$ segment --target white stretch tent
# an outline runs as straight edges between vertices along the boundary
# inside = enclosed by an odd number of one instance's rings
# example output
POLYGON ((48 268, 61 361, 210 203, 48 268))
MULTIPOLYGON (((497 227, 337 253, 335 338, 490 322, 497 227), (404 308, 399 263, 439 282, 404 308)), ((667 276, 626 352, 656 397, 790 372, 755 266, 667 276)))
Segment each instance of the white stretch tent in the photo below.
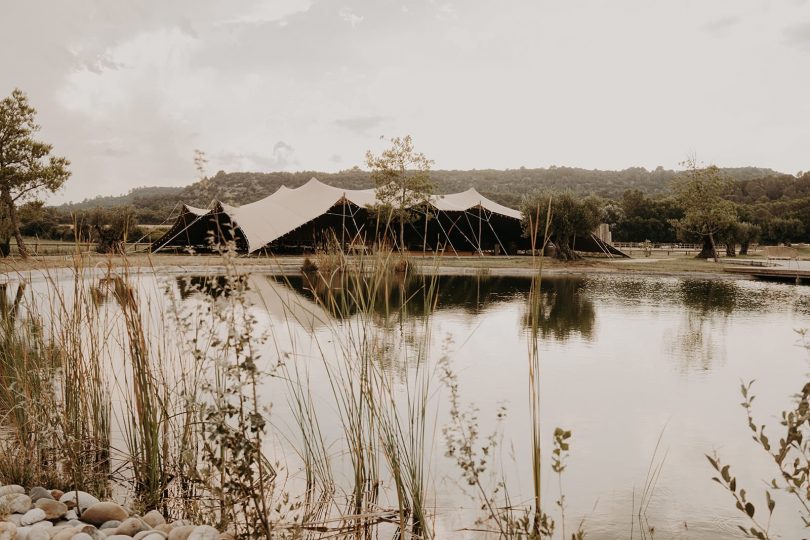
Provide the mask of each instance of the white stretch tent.
POLYGON ((245 236, 249 253, 262 248, 273 241, 326 213, 334 206, 345 201, 360 207, 374 204, 376 199, 374 190, 347 190, 326 185, 313 178, 304 185, 296 189, 282 188, 264 199, 238 207, 234 207, 219 203, 216 209, 227 215, 235 226, 239 228, 245 236))
POLYGON ((182 238, 187 231, 190 225, 209 213, 209 209, 204 209, 198 208, 184 204, 181 204, 180 213, 175 222, 169 230, 157 240, 153 244, 153 246, 161 247, 172 242, 182 238))
POLYGON ((466 191, 454 194, 440 195, 435 195, 431 197, 431 203, 437 210, 444 211, 455 211, 464 212, 479 207, 492 213, 498 214, 520 220, 523 217, 520 211, 506 207, 488 199, 472 188, 466 191))
MULTIPOLYGON (((226 215, 235 228, 240 230, 246 240, 248 252, 254 252, 323 215, 337 205, 348 203, 360 208, 372 207, 377 201, 374 189, 351 190, 329 186, 313 178, 301 187, 293 189, 283 186, 266 198, 237 207, 218 202, 210 212, 200 210, 204 214, 198 214, 197 220, 218 214, 226 215)), ((464 192, 452 194, 431 196, 429 203, 439 212, 467 212, 473 209, 481 209, 517 220, 521 218, 520 212, 491 201, 472 188, 464 192)), ((159 241, 154 244, 160 249, 163 245, 159 241)))

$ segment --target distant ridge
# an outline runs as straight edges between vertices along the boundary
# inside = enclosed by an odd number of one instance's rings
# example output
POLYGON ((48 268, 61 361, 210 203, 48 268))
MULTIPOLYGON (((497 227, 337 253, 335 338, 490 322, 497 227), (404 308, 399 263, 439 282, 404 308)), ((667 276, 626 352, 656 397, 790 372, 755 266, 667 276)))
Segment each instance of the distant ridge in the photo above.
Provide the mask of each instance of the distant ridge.
MULTIPOLYGON (((679 172, 659 167, 653 170, 637 167, 616 171, 591 170, 579 168, 553 166, 548 168, 493 170, 442 170, 430 171, 439 193, 458 192, 472 187, 491 199, 511 207, 517 207, 523 195, 538 190, 569 190, 584 195, 591 194, 607 198, 619 198, 627 189, 636 189, 650 196, 663 195, 669 192, 672 181, 679 172)), ((85 210, 97 207, 108 208, 123 206, 134 206, 144 223, 158 223, 164 220, 179 201, 204 208, 213 198, 237 206, 266 197, 282 186, 298 187, 314 176, 325 183, 339 187, 357 189, 372 187, 370 172, 355 168, 335 173, 326 173, 314 171, 258 173, 254 172, 219 172, 203 181, 199 181, 184 187, 147 187, 135 188, 125 195, 92 198, 78 203, 64 204, 56 208, 65 211, 85 210)), ((737 181, 745 181, 782 174, 767 168, 745 167, 722 169, 725 175, 737 181)))

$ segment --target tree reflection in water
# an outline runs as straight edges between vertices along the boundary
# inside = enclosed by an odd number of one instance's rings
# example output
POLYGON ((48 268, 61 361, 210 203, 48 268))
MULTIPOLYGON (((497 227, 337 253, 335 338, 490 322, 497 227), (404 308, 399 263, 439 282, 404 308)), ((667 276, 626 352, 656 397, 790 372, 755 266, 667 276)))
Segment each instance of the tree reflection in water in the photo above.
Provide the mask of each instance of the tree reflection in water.
POLYGON ((187 299, 198 293, 202 293, 214 299, 222 297, 228 298, 232 293, 236 285, 247 287, 247 276, 245 275, 227 277, 223 275, 203 275, 201 276, 181 276, 176 279, 179 292, 181 299, 187 299))
MULTIPOLYGON (((272 282, 289 288, 302 297, 320 306, 336 319, 346 319, 362 312, 372 312, 381 324, 421 317, 438 311, 458 310, 471 315, 480 314, 500 303, 517 302, 527 305, 532 278, 521 276, 454 275, 404 275, 393 273, 382 276, 361 277, 336 273, 328 281, 317 275, 265 276, 272 282)), ((588 340, 592 339, 595 327, 595 307, 587 292, 587 279, 568 277, 561 278, 552 277, 541 279, 540 337, 565 340, 576 334, 588 340)), ((196 277, 177 277, 178 286, 182 298, 188 298, 197 292, 215 296, 226 294, 216 276, 196 277)), ((523 315, 523 325, 528 325, 528 314, 523 315)))
MULTIPOLYGON (((541 279, 538 325, 540 337, 545 339, 550 338, 561 341, 567 340, 574 334, 578 334, 586 340, 591 340, 594 332, 596 318, 594 305, 587 293, 587 280, 583 278, 573 278, 569 277, 561 278, 550 277, 541 279)), ((529 311, 523 317, 524 325, 528 327, 530 323, 529 311)))
POLYGON ((676 353, 680 358, 679 366, 688 371, 694 370, 705 371, 710 370, 715 362, 725 360, 725 350, 722 340, 717 337, 725 335, 727 318, 745 302, 739 287, 734 282, 719 280, 686 280, 679 281, 675 295, 685 308, 682 322, 677 330, 668 340, 668 348, 676 353))
POLYGON ((301 295, 325 307, 335 318, 348 318, 365 309, 366 301, 376 315, 384 319, 394 316, 400 318, 419 317, 436 311, 458 309, 471 314, 479 314, 495 303, 526 299, 531 281, 525 277, 424 275, 414 275, 406 276, 392 273, 379 278, 370 276, 359 279, 355 276, 348 277, 336 273, 329 282, 316 276, 290 276, 269 278, 288 286, 301 295))

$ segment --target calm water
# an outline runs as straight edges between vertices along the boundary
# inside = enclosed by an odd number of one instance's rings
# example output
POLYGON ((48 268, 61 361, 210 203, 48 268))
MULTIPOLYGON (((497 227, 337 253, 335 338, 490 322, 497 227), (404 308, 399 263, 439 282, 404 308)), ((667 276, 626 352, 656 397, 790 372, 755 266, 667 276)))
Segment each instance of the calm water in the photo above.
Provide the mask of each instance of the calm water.
MULTIPOLYGON (((546 511, 557 517, 558 483, 548 464, 554 427, 572 430, 571 453, 563 480, 569 534, 581 519, 589 539, 643 538, 640 528, 655 527, 655 538, 734 539, 739 516, 729 495, 711 480, 712 472, 703 454, 717 451, 762 508, 762 481, 773 477, 774 470, 749 435, 739 393, 740 381, 756 380, 756 412, 759 421, 776 427, 778 415, 806 379, 808 355, 794 329, 810 328, 810 288, 763 282, 603 276, 589 278, 545 278, 543 284, 544 314, 541 329, 541 416, 545 463, 543 483, 546 511), (641 520, 636 516, 651 462, 663 468, 641 520)), ((397 282, 374 304, 375 324, 398 336, 405 347, 412 332, 429 336, 431 366, 445 357, 458 375, 462 400, 477 407, 482 434, 499 428, 503 438, 495 460, 508 480, 513 501, 528 501, 531 494, 526 310, 530 280, 508 277, 439 276, 436 308, 424 303, 423 281, 397 282), (494 418, 502 405, 508 410, 501 425, 494 418), (429 333, 419 330, 429 310, 429 333), (407 297, 407 312, 398 309, 407 297)), ((338 349, 339 333, 358 316, 350 301, 340 302, 342 309, 326 310, 318 306, 326 291, 312 291, 301 278, 252 277, 249 284, 260 324, 272 335, 265 347, 265 361, 274 363, 280 355, 306 372, 327 444, 338 447, 341 435, 322 359, 338 349)), ((431 380, 431 436, 428 449, 438 537, 475 538, 481 534, 463 530, 474 525, 478 503, 466 493, 455 464, 445 457, 441 428, 447 421, 446 392, 437 374, 431 380)), ((297 439, 282 381, 268 380, 262 399, 273 404, 272 420, 276 434, 268 447, 288 455, 290 472, 296 472, 295 458, 287 441, 297 439)), ((157 306, 161 295, 177 296, 181 304, 193 306, 215 291, 210 278, 142 277, 142 291, 152 291, 157 306)), ((778 499, 772 530, 792 539, 800 534, 797 513, 789 500, 778 499)), ((414 366, 402 358, 386 366, 406 382, 414 366)), ((335 457, 336 477, 349 472, 335 457)), ((352 291, 337 291, 337 295, 351 300, 352 291)))

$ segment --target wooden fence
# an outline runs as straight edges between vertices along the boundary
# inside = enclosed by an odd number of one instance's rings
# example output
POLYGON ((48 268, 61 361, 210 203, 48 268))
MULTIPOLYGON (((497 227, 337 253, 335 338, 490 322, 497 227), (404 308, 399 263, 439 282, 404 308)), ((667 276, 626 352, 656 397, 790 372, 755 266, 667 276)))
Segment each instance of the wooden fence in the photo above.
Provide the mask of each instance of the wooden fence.
MULTIPOLYGON (((68 255, 78 253, 95 252, 97 245, 95 242, 64 242, 48 240, 40 241, 33 239, 26 240, 26 246, 30 254, 36 256, 59 255, 68 255)), ((148 252, 152 243, 147 242, 126 243, 126 253, 148 252)), ((18 248, 12 239, 10 248, 12 255, 18 255, 18 248)))

